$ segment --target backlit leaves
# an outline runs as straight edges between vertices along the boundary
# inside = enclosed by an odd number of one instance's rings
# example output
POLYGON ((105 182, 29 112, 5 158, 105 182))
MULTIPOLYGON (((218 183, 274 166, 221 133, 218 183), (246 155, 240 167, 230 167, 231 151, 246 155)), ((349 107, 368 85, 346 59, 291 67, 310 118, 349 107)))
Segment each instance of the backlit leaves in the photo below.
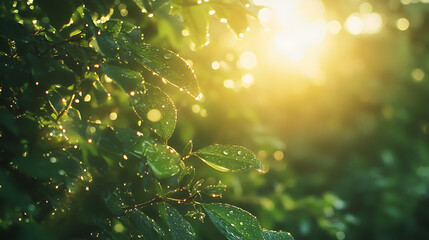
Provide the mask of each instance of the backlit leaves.
POLYGON ((263 234, 260 226, 256 218, 248 212, 244 210, 234 206, 228 204, 218 203, 214 203, 210 204, 203 204, 204 209, 212 222, 221 233, 229 239, 258 240, 263 240, 263 234))
POLYGON ((247 27, 248 27, 247 18, 247 14, 246 10, 244 6, 238 3, 219 3, 213 2, 212 5, 213 8, 216 12, 216 16, 217 16, 222 19, 226 19, 228 25, 234 33, 238 36, 246 31, 247 27))
POLYGON ((180 155, 172 148, 166 145, 155 143, 157 144, 149 145, 145 150, 144 155, 147 160, 147 162, 155 176, 159 178, 165 178, 170 177, 174 175, 180 171, 180 155))
POLYGON ((143 236, 146 239, 150 239, 159 240, 166 239, 165 236, 164 232, 162 230, 154 220, 150 218, 142 212, 138 210, 134 209, 136 210, 131 210, 126 212, 126 216, 127 216, 133 227, 138 234, 143 236))
POLYGON ((261 163, 257 156, 249 150, 245 148, 240 146, 230 145, 224 145, 214 144, 216 145, 211 145, 198 150, 195 154, 197 156, 203 161, 210 166, 219 171, 236 171, 243 170, 251 168, 260 169, 262 168, 261 163))
POLYGON ((171 236, 173 240, 184 240, 195 239, 195 233, 193 228, 192 227, 177 210, 167 203, 165 203, 165 207, 166 217, 168 225, 171 230, 171 236))
POLYGON ((130 43, 128 47, 133 53, 132 56, 134 56, 136 61, 138 62, 149 70, 155 73, 173 85, 186 92, 196 98, 200 95, 200 92, 196 77, 192 69, 186 61, 175 53, 171 51, 158 47, 147 44, 134 44, 130 43))
POLYGON ((134 92, 131 97, 131 102, 133 107, 135 111, 138 115, 143 121, 143 125, 149 127, 157 134, 164 139, 167 140, 170 138, 174 131, 176 125, 177 117, 177 111, 175 106, 172 100, 168 96, 168 95, 161 91, 159 88, 149 84, 144 84, 143 90, 134 92))
POLYGON ((143 77, 138 72, 122 67, 109 64, 102 64, 101 67, 105 74, 115 81, 120 86, 128 93, 136 89, 142 83, 143 79, 143 77))
POLYGON ((195 49, 198 49, 208 44, 209 40, 209 27, 208 10, 206 6, 202 5, 182 6, 178 5, 174 5, 173 12, 181 16, 184 20, 183 24, 189 32, 195 49))
POLYGON ((278 231, 280 232, 272 231, 265 231, 263 232, 264 240, 294 240, 294 239, 290 233, 286 232, 278 231))

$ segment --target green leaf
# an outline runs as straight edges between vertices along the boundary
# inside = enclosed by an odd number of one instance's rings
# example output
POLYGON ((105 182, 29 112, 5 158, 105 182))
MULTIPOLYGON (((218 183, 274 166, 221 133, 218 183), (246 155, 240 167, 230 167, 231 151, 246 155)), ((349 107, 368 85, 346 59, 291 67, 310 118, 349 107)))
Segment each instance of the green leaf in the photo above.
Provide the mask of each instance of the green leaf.
POLYGON ((132 151, 135 145, 136 145, 140 138, 136 130, 135 130, 128 128, 118 128, 120 129, 116 129, 116 136, 121 143, 124 150, 128 151, 132 151))
POLYGON ((294 239, 290 233, 286 232, 278 231, 280 232, 272 231, 265 231, 263 232, 264 240, 294 240, 294 239))
POLYGON ((90 11, 86 8, 84 8, 80 7, 79 9, 78 7, 78 11, 81 15, 84 23, 85 23, 85 27, 88 32, 89 30, 90 35, 95 36, 96 36, 99 30, 98 26, 97 28, 92 19, 92 17, 90 11))
POLYGON ((178 211, 169 204, 165 203, 166 216, 168 225, 171 231, 171 236, 173 240, 180 240, 195 239, 195 234, 194 230, 190 224, 183 217, 178 211))
POLYGON ((227 186, 219 181, 220 182, 216 185, 210 185, 205 187, 202 192, 213 197, 218 197, 222 196, 223 192, 225 192, 227 187, 227 186))
POLYGON ((143 80, 143 77, 138 72, 122 67, 109 64, 102 64, 101 67, 105 74, 112 79, 121 87, 128 93, 134 90, 140 86, 143 80))
POLYGON ((132 97, 131 95, 131 102, 135 111, 138 115, 143 121, 143 125, 147 126, 153 130, 154 132, 165 140, 168 140, 172 135, 174 131, 176 125, 177 119, 177 111, 175 106, 173 102, 168 95, 161 91, 159 88, 149 84, 143 84, 144 91, 136 91, 132 97))
POLYGON ((114 40, 113 35, 112 33, 103 31, 97 35, 96 40, 97 45, 99 50, 102 54, 104 56, 110 59, 116 59, 117 55, 119 52, 119 47, 118 43, 114 40))
POLYGON ((103 26, 105 27, 102 29, 113 34, 114 35, 116 35, 120 33, 122 28, 123 22, 123 21, 116 19, 110 19, 109 21, 105 22, 103 26))
POLYGON ((183 156, 187 156, 191 154, 193 149, 193 142, 191 139, 186 145, 183 150, 182 153, 183 156))
POLYGON ((65 65, 60 62, 48 57, 37 57, 32 55, 28 55, 28 58, 31 63, 31 71, 34 78, 41 86, 48 88, 52 85, 56 84, 60 84, 64 86, 70 86, 76 82, 76 77, 73 71, 65 65))
POLYGON ((121 47, 129 48, 132 56, 136 61, 151 71, 155 73, 173 85, 186 92, 196 98, 200 98, 200 92, 197 80, 193 70, 186 61, 175 53, 166 49, 146 44, 134 44, 124 41, 126 42, 121 42, 121 47))
POLYGON ((205 5, 187 6, 180 6, 175 4, 172 11, 176 14, 180 15, 184 20, 183 24, 189 32, 191 38, 194 45, 194 49, 198 49, 208 44, 209 42, 209 22, 208 13, 209 11, 205 5))
POLYGON ((143 235, 144 239, 152 239, 157 240, 162 239, 166 239, 164 232, 162 230, 154 220, 150 218, 142 212, 138 210, 131 210, 126 212, 126 215, 128 218, 133 227, 139 235, 143 235))
POLYGON ((225 236, 229 239, 258 240, 263 240, 263 234, 260 226, 256 218, 248 212, 244 210, 234 206, 228 204, 218 203, 213 203, 209 204, 203 204, 204 209, 211 220, 217 229, 225 236))
POLYGON ((212 6, 212 7, 215 11, 217 16, 222 19, 222 18, 227 19, 227 23, 230 28, 236 35, 240 37, 240 34, 244 33, 246 30, 248 26, 247 15, 247 11, 245 7, 241 4, 240 3, 210 2, 212 6))
POLYGON ((152 170, 155 176, 159 178, 166 178, 172 176, 176 174, 180 171, 180 155, 172 148, 166 145, 160 144, 154 143, 156 144, 150 145, 146 148, 143 155, 147 158, 147 162, 152 170))
POLYGON ((204 179, 201 179, 199 180, 193 185, 191 193, 193 196, 193 194, 201 192, 202 186, 204 182, 204 179))
POLYGON ((195 168, 191 166, 189 167, 187 167, 181 171, 178 177, 178 182, 180 187, 189 186, 192 182, 195 176, 195 168))
POLYGON ((157 1, 149 0, 133 0, 137 6, 138 6, 143 10, 147 11, 148 12, 153 12, 157 10, 161 7, 169 2, 169 0, 155 0, 157 1))
POLYGON ((203 161, 210 166, 219 171, 237 171, 246 169, 251 168, 262 169, 261 163, 257 156, 249 150, 245 148, 240 146, 230 145, 222 145, 214 144, 216 145, 211 145, 198 150, 195 154, 203 161))

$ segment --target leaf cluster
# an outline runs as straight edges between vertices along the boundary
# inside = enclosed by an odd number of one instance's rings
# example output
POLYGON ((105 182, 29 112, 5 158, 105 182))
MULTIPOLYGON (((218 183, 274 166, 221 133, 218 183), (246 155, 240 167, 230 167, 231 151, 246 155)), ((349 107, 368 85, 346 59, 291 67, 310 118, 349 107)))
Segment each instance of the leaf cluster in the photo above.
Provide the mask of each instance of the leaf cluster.
MULTIPOLYGON (((177 110, 173 101, 163 89, 165 84, 170 84, 198 100, 202 97, 193 68, 175 52, 151 44, 144 39, 144 29, 129 22, 111 18, 117 3, 110 1, 59 1, 40 0, 24 2, 20 1, 0 3, 0 146, 1 157, 0 179, 1 227, 7 239, 81 239, 94 238, 115 239, 194 239, 198 236, 184 215, 203 220, 206 214, 218 230, 228 239, 291 239, 289 234, 262 230, 256 218, 246 211, 224 203, 212 203, 214 197, 220 197, 227 187, 223 184, 205 185, 203 179, 194 179, 196 169, 186 160, 192 157, 200 159, 215 170, 231 172, 262 168, 260 160, 249 150, 240 146, 213 144, 194 151, 190 141, 181 154, 168 144, 177 124, 177 110), (146 76, 158 76, 158 82, 146 82, 146 76)), ((205 23, 193 14, 195 9, 205 8, 209 3, 186 1, 137 1, 133 4, 143 9, 157 9, 169 3, 173 13, 181 16, 194 37, 201 34, 191 29, 192 23, 205 23)), ((241 3, 214 1, 209 5, 228 21, 233 30, 240 34, 245 28, 235 22, 234 17, 244 18, 248 16, 241 3), (233 15, 227 5, 240 6, 240 16, 233 15)))

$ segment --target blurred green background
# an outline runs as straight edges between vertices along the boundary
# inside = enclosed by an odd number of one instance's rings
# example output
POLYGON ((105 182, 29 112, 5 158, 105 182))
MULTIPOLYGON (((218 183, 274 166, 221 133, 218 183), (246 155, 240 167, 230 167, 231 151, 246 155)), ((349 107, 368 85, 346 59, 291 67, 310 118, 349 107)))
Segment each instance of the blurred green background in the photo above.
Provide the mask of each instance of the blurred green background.
MULTIPOLYGON (((180 51, 191 60, 198 76, 204 97, 200 103, 180 101, 179 125, 174 138, 179 145, 192 138, 199 145, 203 146, 211 142, 242 144, 257 152, 264 162, 267 170, 265 174, 250 172, 237 175, 225 173, 218 174, 207 168, 200 175, 211 174, 231 187, 224 197, 225 201, 244 207, 257 216, 264 228, 289 231, 298 239, 428 239, 429 213, 428 179, 429 175, 429 84, 425 73, 429 66, 428 50, 429 6, 425 1, 398 0, 372 1, 267 0, 254 2, 268 7, 258 11, 259 21, 251 21, 251 30, 241 39, 235 39, 232 33, 223 31, 223 23, 213 22, 211 28, 211 44, 197 52, 188 51, 181 44, 180 51)), ((170 40, 176 47, 188 39, 179 36, 170 40)))

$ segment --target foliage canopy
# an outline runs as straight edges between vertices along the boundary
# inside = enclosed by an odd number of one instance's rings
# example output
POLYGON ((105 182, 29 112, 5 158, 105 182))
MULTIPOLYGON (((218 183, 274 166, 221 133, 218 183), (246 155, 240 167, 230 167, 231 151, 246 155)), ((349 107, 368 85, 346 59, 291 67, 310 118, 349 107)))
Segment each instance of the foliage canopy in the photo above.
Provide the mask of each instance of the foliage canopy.
POLYGON ((262 170, 262 164, 255 154, 242 146, 211 144, 195 151, 191 140, 180 155, 167 141, 173 136, 177 122, 177 110, 174 102, 164 90, 167 83, 197 100, 202 97, 194 71, 189 63, 174 52, 153 44, 149 37, 154 26, 150 19, 155 14, 160 18, 180 18, 192 37, 194 49, 207 45, 210 9, 215 10, 218 17, 225 20, 234 33, 241 36, 247 27, 247 17, 252 15, 249 1, 214 1, 206 2, 186 0, 156 1, 137 0, 133 1, 72 1, 36 0, 32 1, 1 1, 0 6, 0 70, 1 74, 0 141, 2 158, 0 172, 0 199, 1 207, 0 222, 2 235, 8 239, 138 239, 194 239, 199 236, 193 228, 194 219, 202 220, 209 218, 215 227, 228 239, 292 239, 287 233, 263 230, 254 216, 243 209, 224 203, 215 203, 227 187, 223 184, 206 184, 203 179, 195 179, 195 168, 187 159, 198 158, 217 171, 262 170), (129 14, 120 6, 128 4, 129 14))

